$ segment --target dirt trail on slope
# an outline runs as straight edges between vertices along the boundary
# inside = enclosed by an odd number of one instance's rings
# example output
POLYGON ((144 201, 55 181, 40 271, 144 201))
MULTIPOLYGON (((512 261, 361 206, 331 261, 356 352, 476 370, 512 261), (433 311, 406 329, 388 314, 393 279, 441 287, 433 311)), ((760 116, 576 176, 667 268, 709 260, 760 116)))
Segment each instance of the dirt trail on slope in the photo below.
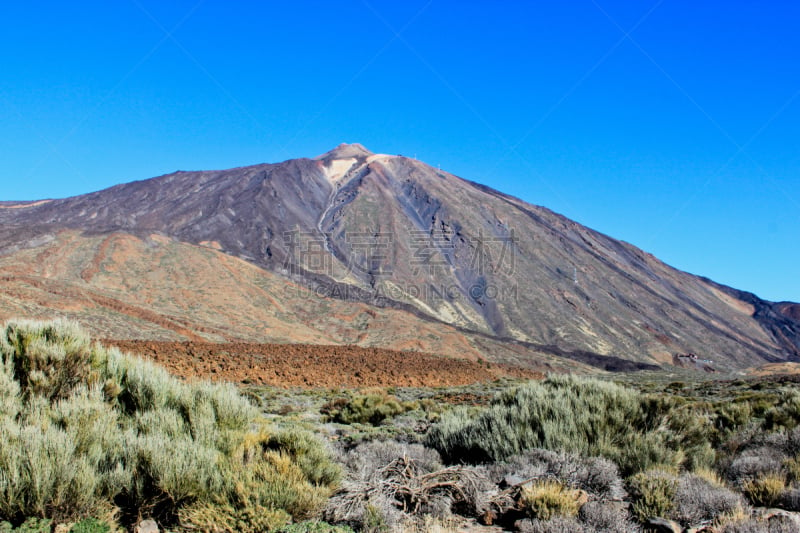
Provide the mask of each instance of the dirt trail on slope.
POLYGON ((206 379, 244 384, 267 385, 282 387, 331 388, 343 387, 350 388, 377 386, 429 387, 454 386, 494 380, 503 377, 542 379, 542 373, 516 367, 441 357, 419 352, 407 352, 355 346, 328 346, 301 344, 279 344, 125 341, 105 340, 103 344, 116 346, 124 351, 134 353, 158 363, 175 375, 188 379, 206 379))

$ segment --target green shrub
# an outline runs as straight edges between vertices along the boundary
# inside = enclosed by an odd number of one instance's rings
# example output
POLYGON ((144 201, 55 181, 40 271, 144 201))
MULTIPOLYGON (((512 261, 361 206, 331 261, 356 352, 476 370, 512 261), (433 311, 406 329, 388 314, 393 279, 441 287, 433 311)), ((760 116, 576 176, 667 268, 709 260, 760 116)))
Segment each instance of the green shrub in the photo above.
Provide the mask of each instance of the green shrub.
POLYGON ((261 443, 264 449, 272 450, 288 454, 301 470, 306 479, 313 485, 324 486, 334 489, 338 486, 341 476, 341 469, 331 458, 324 446, 315 436, 308 432, 295 429, 288 429, 279 431, 270 435, 268 439, 261 443))
POLYGON ((800 482, 800 454, 799 456, 791 457, 784 460, 783 465, 788 475, 789 481, 794 482, 800 482))
POLYGON ((665 518, 669 516, 674 507, 674 500, 678 487, 678 479, 674 474, 661 470, 650 470, 645 472, 641 472, 629 479, 629 492, 632 503, 631 513, 638 521, 643 522, 652 517, 660 517, 665 518))
POLYGON ((767 410, 764 414, 764 429, 768 431, 779 429, 794 429, 800 422, 800 392, 794 389, 783 391, 775 406, 767 410))
POLYGON ((646 405, 647 398, 632 390, 608 382, 572 376, 552 376, 542 382, 534 382, 500 393, 488 408, 476 415, 462 408, 443 415, 427 434, 427 443, 439 451, 447 462, 467 461, 476 463, 502 460, 533 448, 567 451, 585 455, 606 457, 617 463, 623 474, 631 474, 655 464, 678 465, 684 457, 669 444, 674 435, 666 428, 665 416, 660 406, 646 405))
POLYGON ((743 427, 752 420, 753 414, 753 410, 748 402, 732 401, 734 402, 722 402, 714 406, 714 419, 715 429, 723 435, 729 434, 743 427))
POLYGON ((75 523, 69 531, 69 533, 109 533, 111 530, 111 526, 106 522, 93 518, 88 518, 75 523))
POLYGON ((569 489, 559 482, 552 480, 535 481, 523 487, 518 502, 519 506, 529 517, 541 520, 548 520, 557 516, 574 517, 578 515, 580 491, 569 489))
POLYGON ((52 526, 52 520, 32 517, 24 521, 19 527, 15 528, 8 522, 0 522, 0 533, 50 533, 52 526))
POLYGON ((415 408, 416 406, 406 402, 402 402, 395 397, 385 393, 372 393, 355 396, 349 399, 339 398, 323 406, 322 412, 327 415, 329 420, 337 423, 348 424, 356 423, 378 425, 385 420, 393 417, 415 408))
POLYGON ((388 533, 390 529, 380 509, 376 506, 368 503, 365 508, 363 528, 362 530, 366 533, 388 533))
POLYGON ((287 525, 291 520, 290 515, 282 510, 255 507, 237 508, 229 503, 204 501, 193 503, 182 508, 179 512, 182 526, 189 531, 211 532, 218 533, 259 533, 277 531, 287 525))
POLYGON ((293 520, 305 520, 318 515, 338 484, 340 473, 339 467, 333 462, 321 443, 309 433, 295 430, 284 430, 272 435, 265 431, 248 434, 225 462, 224 471, 229 481, 225 498, 215 502, 205 498, 179 512, 182 525, 193 529, 254 533, 278 530, 293 520))

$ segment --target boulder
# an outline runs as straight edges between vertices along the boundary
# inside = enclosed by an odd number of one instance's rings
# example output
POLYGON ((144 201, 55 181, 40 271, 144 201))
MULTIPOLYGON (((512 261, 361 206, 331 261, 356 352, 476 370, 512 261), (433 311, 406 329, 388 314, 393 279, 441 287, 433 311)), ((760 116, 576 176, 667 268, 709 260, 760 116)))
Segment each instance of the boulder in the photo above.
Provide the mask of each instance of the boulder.
POLYGON ((160 533, 159 527, 155 521, 151 519, 147 519, 149 520, 144 520, 137 525, 135 529, 135 533, 160 533))
POLYGON ((647 520, 644 525, 644 531, 651 533, 683 533, 683 529, 679 523, 668 519, 655 517, 647 520))

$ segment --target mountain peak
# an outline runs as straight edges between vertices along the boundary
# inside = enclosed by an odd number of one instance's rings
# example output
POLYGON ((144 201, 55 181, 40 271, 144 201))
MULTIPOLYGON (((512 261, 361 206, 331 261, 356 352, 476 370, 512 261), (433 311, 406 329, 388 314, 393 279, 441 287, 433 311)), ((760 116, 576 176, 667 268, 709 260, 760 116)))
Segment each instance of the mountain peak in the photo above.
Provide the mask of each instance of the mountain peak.
POLYGON ((314 158, 317 160, 333 160, 353 158, 365 158, 374 154, 371 152, 362 145, 358 143, 347 144, 347 143, 340 144, 332 150, 314 158))

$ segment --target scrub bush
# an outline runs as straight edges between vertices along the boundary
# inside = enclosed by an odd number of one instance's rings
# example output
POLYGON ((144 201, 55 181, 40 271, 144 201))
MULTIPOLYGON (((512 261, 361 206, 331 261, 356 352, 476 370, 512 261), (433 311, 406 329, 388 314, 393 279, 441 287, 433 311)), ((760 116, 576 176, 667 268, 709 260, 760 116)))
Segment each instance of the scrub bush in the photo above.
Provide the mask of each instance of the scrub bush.
POLYGON ((337 485, 339 472, 322 443, 305 432, 253 430, 257 410, 229 384, 181 383, 163 369, 141 359, 95 344, 73 323, 58 321, 45 323, 18 321, 0 327, 0 476, 0 519, 19 526, 31 518, 70 522, 109 514, 116 505, 130 524, 141 516, 152 516, 163 524, 209 531, 273 531, 291 522, 316 516, 337 485))

